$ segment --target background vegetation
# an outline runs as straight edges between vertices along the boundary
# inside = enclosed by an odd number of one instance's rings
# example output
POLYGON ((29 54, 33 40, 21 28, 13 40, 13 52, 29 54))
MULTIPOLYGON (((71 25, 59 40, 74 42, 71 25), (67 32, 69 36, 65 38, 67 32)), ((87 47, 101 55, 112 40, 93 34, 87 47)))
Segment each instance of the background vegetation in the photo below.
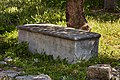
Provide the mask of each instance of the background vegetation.
POLYGON ((80 60, 77 64, 69 64, 65 61, 67 60, 62 60, 58 59, 54 60, 52 56, 48 56, 43 53, 42 55, 35 54, 31 54, 28 50, 28 46, 26 42, 18 44, 17 42, 17 38, 18 34, 17 33, 16 26, 25 24, 30 23, 50 23, 62 25, 66 26, 65 10, 66 0, 0 0, 0 51, 0 60, 2 60, 7 57, 7 58, 11 58, 14 60, 8 65, 0 65, 0 67, 4 68, 5 69, 10 69, 12 65, 13 66, 16 66, 22 68, 22 70, 28 74, 38 74, 42 73, 47 74, 52 78, 55 80, 81 80, 85 80, 86 78, 86 70, 89 65, 92 65, 102 63, 106 64, 104 63, 110 64, 114 67, 116 66, 120 66, 120 14, 118 13, 108 13, 101 10, 103 7, 103 0, 85 0, 85 4, 84 6, 85 10, 85 14, 90 26, 92 27, 92 31, 100 33, 102 36, 100 40, 99 50, 99 54, 98 58, 94 58, 89 61, 85 61, 81 62, 80 60))

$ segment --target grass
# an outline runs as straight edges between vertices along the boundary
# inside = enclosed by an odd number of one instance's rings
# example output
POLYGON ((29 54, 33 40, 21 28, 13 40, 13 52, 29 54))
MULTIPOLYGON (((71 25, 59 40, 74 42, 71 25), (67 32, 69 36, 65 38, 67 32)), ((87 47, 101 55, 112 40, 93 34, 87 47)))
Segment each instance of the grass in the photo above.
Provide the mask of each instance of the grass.
MULTIPOLYGON (((42 73, 47 74, 54 80, 62 80, 60 79, 67 80, 86 80, 86 71, 88 66, 98 64, 110 64, 113 66, 111 67, 120 66, 120 21, 119 16, 111 13, 97 12, 98 13, 92 12, 86 12, 86 17, 90 26, 92 27, 92 32, 96 32, 101 34, 100 42, 99 47, 99 54, 98 58, 94 58, 88 61, 79 62, 76 64, 68 64, 66 60, 62 60, 58 58, 55 61, 52 56, 48 56, 44 54, 44 53, 40 55, 36 54, 33 54, 28 51, 28 47, 27 43, 22 43, 18 44, 17 39, 18 35, 18 31, 14 28, 16 27, 14 26, 21 25, 28 23, 39 23, 43 22, 48 23, 52 23, 61 25, 66 26, 65 17, 65 12, 66 11, 55 8, 48 8, 41 6, 36 6, 40 4, 39 3, 37 4, 29 2, 28 3, 23 1, 16 6, 17 2, 14 5, 12 1, 4 10, 1 10, 0 21, 2 22, 0 28, 0 30, 3 34, 0 35, 0 60, 2 60, 7 57, 12 58, 13 58, 13 61, 8 65, 0 65, 0 67, 5 69, 9 69, 13 68, 10 66, 16 66, 23 69, 22 70, 28 74, 38 74, 42 73), (30 4, 33 6, 32 9, 29 10, 30 6, 27 5, 30 4), (26 5, 22 6, 20 5, 24 3, 26 5), (32 13, 33 11, 34 9, 34 13, 32 13)), ((6 2, 4 5, 9 3, 6 2)))
MULTIPOLYGON (((86 80, 86 70, 89 65, 102 64, 110 64, 114 67, 115 66, 120 66, 120 46, 120 35, 119 20, 116 22, 110 23, 112 22, 101 22, 97 21, 92 18, 88 18, 89 25, 93 26, 92 27, 92 32, 96 32, 101 34, 99 49, 99 54, 98 58, 91 59, 90 61, 80 63, 79 61, 77 64, 69 64, 64 60, 60 60, 59 58, 56 60, 54 60, 52 56, 48 56, 44 54, 40 55, 36 54, 32 54, 28 51, 25 49, 27 49, 27 45, 24 43, 18 44, 17 41, 17 30, 13 31, 10 33, 7 32, 3 35, 1 35, 5 38, 5 42, 3 44, 2 50, 3 48, 4 50, 4 56, 3 53, 1 59, 2 61, 3 57, 10 57, 13 58, 14 61, 13 61, 12 65, 22 68, 27 74, 38 74, 42 73, 47 74, 52 78, 55 80, 63 79, 66 80, 77 80, 81 79, 82 80, 86 80), (4 45, 7 45, 8 47, 4 49, 4 45), (20 56, 24 56, 22 59, 20 56), (18 53, 19 55, 18 57, 18 53)), ((5 68, 10 69, 7 66, 3 68, 5 68)))
POLYGON ((120 25, 120 20, 119 20, 115 22, 110 23, 112 22, 98 22, 94 20, 90 20, 89 23, 91 25, 92 25, 93 32, 97 32, 101 34, 102 35, 100 39, 99 53, 105 55, 105 54, 112 58, 119 59, 120 59, 120 53, 119 55, 120 51, 120 30, 119 23, 120 25))

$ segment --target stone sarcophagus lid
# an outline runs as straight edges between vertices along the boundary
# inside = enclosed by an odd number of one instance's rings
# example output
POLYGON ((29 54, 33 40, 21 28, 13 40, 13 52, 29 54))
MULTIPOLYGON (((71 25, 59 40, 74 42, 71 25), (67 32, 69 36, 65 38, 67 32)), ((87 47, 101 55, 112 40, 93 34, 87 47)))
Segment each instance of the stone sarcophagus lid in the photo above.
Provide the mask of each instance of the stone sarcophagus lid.
POLYGON ((98 46, 99 42, 100 34, 91 32, 87 32, 80 30, 72 28, 64 27, 58 25, 50 24, 28 24, 21 26, 17 26, 17 27, 19 30, 18 36, 18 40, 19 42, 26 41, 29 43, 29 50, 34 53, 38 53, 41 54, 43 52, 48 55, 54 55, 52 56, 56 59, 58 56, 62 59, 66 59, 70 63, 75 63, 79 60, 86 60, 90 59, 90 58, 98 55, 98 46))

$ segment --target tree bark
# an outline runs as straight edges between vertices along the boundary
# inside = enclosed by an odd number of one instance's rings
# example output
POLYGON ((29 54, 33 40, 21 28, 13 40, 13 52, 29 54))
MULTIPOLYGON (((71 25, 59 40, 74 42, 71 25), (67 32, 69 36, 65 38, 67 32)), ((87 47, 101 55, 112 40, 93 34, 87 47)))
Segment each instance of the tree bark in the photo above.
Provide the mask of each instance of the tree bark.
POLYGON ((88 26, 87 21, 85 18, 83 9, 83 5, 84 1, 82 0, 67 0, 66 13, 66 17, 67 27, 72 27, 73 28, 80 29, 88 31, 90 31, 90 27, 88 26))
POLYGON ((110 11, 114 11, 117 7, 117 1, 119 0, 104 0, 104 10, 109 12, 110 11))

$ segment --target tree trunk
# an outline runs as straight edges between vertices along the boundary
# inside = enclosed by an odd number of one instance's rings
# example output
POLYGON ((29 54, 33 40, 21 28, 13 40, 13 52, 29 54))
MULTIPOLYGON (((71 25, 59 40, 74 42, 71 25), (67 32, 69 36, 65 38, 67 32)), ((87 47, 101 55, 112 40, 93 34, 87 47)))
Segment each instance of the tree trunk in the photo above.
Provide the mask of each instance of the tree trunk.
POLYGON ((72 27, 73 28, 85 30, 90 31, 90 29, 87 23, 87 20, 85 18, 83 8, 83 0, 67 0, 67 4, 66 8, 67 6, 66 11, 66 17, 67 27, 72 27))
POLYGON ((117 7, 117 1, 119 0, 104 0, 104 10, 109 12, 110 11, 114 11, 117 7))

